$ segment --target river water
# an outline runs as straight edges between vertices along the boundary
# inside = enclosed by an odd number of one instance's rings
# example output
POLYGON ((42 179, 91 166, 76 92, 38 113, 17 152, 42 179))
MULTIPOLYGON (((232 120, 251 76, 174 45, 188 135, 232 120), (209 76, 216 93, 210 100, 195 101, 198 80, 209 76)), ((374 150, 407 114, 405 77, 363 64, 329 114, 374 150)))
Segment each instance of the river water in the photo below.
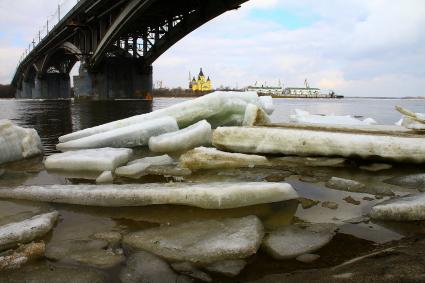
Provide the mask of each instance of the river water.
MULTIPOLYGON (((0 225, 19 220, 34 214, 52 209, 59 210, 60 220, 52 232, 44 238, 49 248, 69 249, 70 243, 81 241, 91 241, 93 233, 115 231, 124 234, 130 232, 166 224, 175 224, 194 220, 219 219, 229 217, 240 217, 253 214, 258 216, 263 222, 267 231, 290 223, 303 222, 322 223, 329 222, 339 224, 339 231, 332 242, 317 252, 322 257, 317 261, 308 265, 292 260, 277 261, 273 259, 261 250, 254 256, 248 259, 248 265, 235 280, 213 274, 213 279, 218 282, 236 282, 254 281, 269 274, 282 273, 303 269, 327 267, 334 266, 352 258, 374 250, 379 245, 420 233, 425 233, 423 223, 397 223, 370 221, 349 221, 364 216, 373 205, 383 200, 370 194, 342 192, 326 188, 325 180, 333 176, 360 181, 368 185, 391 189, 397 194, 402 195, 416 191, 387 184, 382 181, 397 175, 422 172, 418 166, 393 164, 393 168, 378 173, 359 170, 359 165, 364 165, 364 161, 353 161, 350 166, 342 168, 304 168, 293 171, 273 169, 247 169, 198 172, 188 177, 185 181, 205 182, 220 181, 286 181, 292 184, 302 197, 321 202, 331 201, 337 204, 338 208, 334 210, 320 205, 304 208, 295 201, 218 211, 176 206, 162 206, 114 209, 0 200, 0 225), (343 200, 350 196, 360 203, 354 204, 343 200)), ((157 98, 152 101, 134 100, 108 101, 32 100, 0 100, 0 119, 9 119, 22 126, 36 129, 41 137, 46 156, 56 152, 55 147, 59 136, 85 128, 166 107, 184 101, 184 98, 157 98)), ((287 121, 295 109, 303 109, 315 114, 353 115, 359 117, 372 117, 381 124, 394 124, 402 117, 393 109, 397 104, 417 112, 425 112, 425 100, 371 99, 312 100, 308 99, 274 99, 276 109, 272 117, 273 122, 287 121)), ((42 165, 42 157, 12 164, 6 166, 6 172, 0 179, 0 186, 64 184, 84 184, 94 182, 83 176, 68 176, 45 171, 42 165)), ((35 264, 60 267, 67 266, 86 268, 91 264, 70 261, 66 256, 62 259, 41 261, 35 264)), ((123 263, 117 267, 106 269, 111 283, 118 280, 119 271, 123 263)), ((173 179, 161 177, 148 177, 136 182, 167 182, 173 179)), ((10 273, 11 278, 17 274, 10 273)))

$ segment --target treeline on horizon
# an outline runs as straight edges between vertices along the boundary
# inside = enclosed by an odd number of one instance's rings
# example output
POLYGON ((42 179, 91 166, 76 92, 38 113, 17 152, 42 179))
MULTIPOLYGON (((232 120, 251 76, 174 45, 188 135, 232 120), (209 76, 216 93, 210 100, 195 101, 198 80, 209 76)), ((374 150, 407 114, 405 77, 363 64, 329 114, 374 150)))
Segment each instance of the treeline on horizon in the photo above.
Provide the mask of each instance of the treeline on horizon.
POLYGON ((4 85, 0 84, 0 98, 13 98, 15 95, 15 88, 10 85, 4 85))

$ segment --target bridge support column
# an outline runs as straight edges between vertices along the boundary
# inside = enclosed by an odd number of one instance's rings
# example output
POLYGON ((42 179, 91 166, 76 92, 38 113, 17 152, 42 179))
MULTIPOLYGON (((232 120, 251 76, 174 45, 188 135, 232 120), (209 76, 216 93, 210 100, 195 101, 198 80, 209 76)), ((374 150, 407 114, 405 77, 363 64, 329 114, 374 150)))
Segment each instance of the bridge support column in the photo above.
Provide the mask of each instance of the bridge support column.
POLYGON ((29 99, 32 98, 32 94, 33 82, 29 81, 23 81, 22 83, 22 87, 21 98, 25 99, 29 99))
POLYGON ((74 91, 76 97, 89 97, 93 99, 105 100, 119 98, 143 98, 152 93, 153 82, 152 75, 152 66, 145 66, 140 59, 128 58, 106 58, 96 72, 89 71, 84 67, 80 67, 79 76, 74 76, 74 91))
POLYGON ((34 89, 33 98, 52 99, 65 99, 70 97, 70 80, 68 74, 56 73, 49 73, 40 78, 36 78, 35 83, 34 89))

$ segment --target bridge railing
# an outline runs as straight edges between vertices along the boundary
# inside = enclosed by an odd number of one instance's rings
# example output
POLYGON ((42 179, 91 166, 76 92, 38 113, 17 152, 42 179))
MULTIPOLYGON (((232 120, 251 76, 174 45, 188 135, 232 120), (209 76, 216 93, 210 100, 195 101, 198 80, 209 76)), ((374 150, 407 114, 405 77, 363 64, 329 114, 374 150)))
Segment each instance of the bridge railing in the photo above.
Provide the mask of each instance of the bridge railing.
POLYGON ((29 54, 36 48, 39 43, 43 41, 44 38, 48 36, 51 31, 55 28, 58 23, 60 23, 67 13, 71 11, 76 4, 82 0, 60 0, 54 13, 47 17, 43 25, 38 30, 34 36, 32 40, 28 45, 28 46, 22 54, 19 60, 18 67, 22 63, 29 54))

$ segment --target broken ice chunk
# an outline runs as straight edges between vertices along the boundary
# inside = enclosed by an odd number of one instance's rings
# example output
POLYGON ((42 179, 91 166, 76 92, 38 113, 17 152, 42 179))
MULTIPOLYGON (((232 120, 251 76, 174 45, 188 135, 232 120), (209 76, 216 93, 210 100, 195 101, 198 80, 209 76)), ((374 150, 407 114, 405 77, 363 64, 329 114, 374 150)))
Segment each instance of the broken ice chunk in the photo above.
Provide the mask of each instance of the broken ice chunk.
POLYGON ((425 130, 425 123, 419 122, 410 117, 407 116, 402 118, 400 125, 404 127, 412 130, 421 131, 425 130))
POLYGON ((247 263, 245 260, 223 260, 225 261, 220 261, 212 263, 204 267, 207 269, 207 270, 213 272, 221 274, 226 276, 233 277, 238 275, 245 267, 247 263))
POLYGON ((150 166, 155 165, 169 165, 174 163, 174 160, 170 156, 166 155, 161 155, 163 156, 148 157, 132 161, 127 165, 116 169, 115 174, 119 176, 131 178, 138 179, 143 176, 148 174, 146 171, 150 166))
POLYGON ((33 260, 36 260, 43 257, 45 250, 45 245, 43 241, 39 243, 32 243, 25 245, 20 246, 20 247, 13 251, 9 251, 5 254, 0 257, 0 271, 18 269, 23 265, 33 260))
POLYGON ((405 108, 398 106, 396 106, 396 110, 400 112, 402 114, 420 123, 425 123, 425 114, 421 113, 416 113, 409 110, 405 108))
POLYGON ((0 198, 4 198, 83 205, 111 207, 142 206, 158 204, 172 204, 193 206, 208 209, 224 209, 248 206, 265 203, 278 202, 298 198, 298 195, 291 185, 286 183, 256 183, 251 183, 164 183, 115 185, 57 185, 35 186, 25 186, 14 188, 4 188, 0 189, 0 198))
POLYGON ((146 114, 135 116, 95 127, 86 129, 63 136, 58 139, 63 143, 72 140, 81 138, 127 126, 142 123, 163 117, 169 116, 175 118, 180 128, 183 128, 202 120, 207 119, 216 115, 218 120, 223 118, 227 119, 234 114, 241 114, 243 120, 243 115, 245 108, 240 112, 240 105, 233 109, 228 102, 237 100, 242 102, 255 104, 261 106, 258 96, 255 92, 220 92, 218 91, 195 99, 187 101, 162 109, 151 112, 146 114))
POLYGON ((211 126, 205 119, 184 129, 177 131, 169 133, 164 134, 159 136, 154 136, 150 138, 149 143, 149 149, 153 152, 159 152, 163 153, 168 152, 185 151, 194 148, 198 146, 207 145, 211 145, 211 139, 212 135, 211 126))
POLYGON ((370 213, 370 216, 375 219, 385 220, 402 221, 414 221, 425 220, 425 193, 420 194, 411 195, 386 201, 378 204, 373 207, 370 213))
POLYGON ((51 212, 32 217, 32 218, 19 222, 11 223, 0 227, 0 251, 10 248, 17 245, 30 242, 35 239, 44 235, 49 232, 52 228, 58 217, 58 212, 51 212))
POLYGON ((151 137, 170 132, 178 131, 179 128, 175 119, 171 117, 165 117, 163 118, 157 119, 141 123, 115 129, 105 132, 74 140, 58 144, 56 148, 62 151, 93 148, 112 147, 116 148, 144 146, 148 145, 148 142, 151 137))
POLYGON ((43 150, 42 147, 40 137, 34 129, 28 129, 24 128, 14 125, 11 121, 7 120, 0 120, 0 164, 8 162, 15 161, 41 154, 43 150))
POLYGON ((96 183, 101 184, 112 183, 114 179, 111 171, 105 171, 96 179, 96 183))
POLYGON ((332 177, 326 184, 327 187, 333 189, 344 191, 360 193, 365 193, 377 195, 383 195, 392 196, 395 194, 390 190, 389 190, 375 186, 368 186, 362 183, 353 180, 345 179, 337 177, 332 177))
POLYGON ((326 115, 314 115, 304 110, 296 109, 296 114, 290 116, 290 121, 298 123, 306 123, 327 124, 331 124, 354 125, 369 125, 376 124, 376 121, 370 118, 363 120, 363 121, 355 118, 348 115, 344 116, 326 115))
POLYGON ((257 155, 252 155, 236 153, 231 153, 225 152, 212 148, 199 147, 187 152, 180 157, 180 163, 181 167, 185 167, 193 170, 210 169, 233 168, 239 168, 248 167, 261 166, 270 165, 266 157, 257 155))
POLYGON ((320 223, 318 224, 298 224, 284 227, 272 232, 266 236, 263 242, 263 245, 266 251, 276 259, 291 259, 307 253, 311 253, 318 250, 330 242, 336 233, 337 227, 335 224, 320 223))
POLYGON ((244 118, 242 125, 245 126, 263 125, 268 124, 270 123, 270 119, 266 113, 261 108, 256 105, 252 104, 248 104, 245 111, 244 118))
POLYGON ((274 112, 275 108, 273 102, 273 98, 270 96, 260 96, 259 99, 261 106, 262 109, 269 115, 270 115, 274 112))
POLYGON ((127 163, 132 154, 132 150, 124 148, 101 148, 99 149, 92 149, 73 151, 51 155, 44 162, 46 169, 51 170, 63 170, 82 171, 86 170, 91 171, 112 171, 119 166, 127 163))
POLYGON ((126 235, 123 240, 123 244, 135 249, 148 251, 172 261, 185 261, 195 263, 210 263, 223 260, 234 259, 242 259, 256 253, 261 243, 264 234, 262 222, 255 216, 247 216, 247 217, 236 219, 212 220, 179 224, 168 227, 161 227, 144 230, 126 235))

